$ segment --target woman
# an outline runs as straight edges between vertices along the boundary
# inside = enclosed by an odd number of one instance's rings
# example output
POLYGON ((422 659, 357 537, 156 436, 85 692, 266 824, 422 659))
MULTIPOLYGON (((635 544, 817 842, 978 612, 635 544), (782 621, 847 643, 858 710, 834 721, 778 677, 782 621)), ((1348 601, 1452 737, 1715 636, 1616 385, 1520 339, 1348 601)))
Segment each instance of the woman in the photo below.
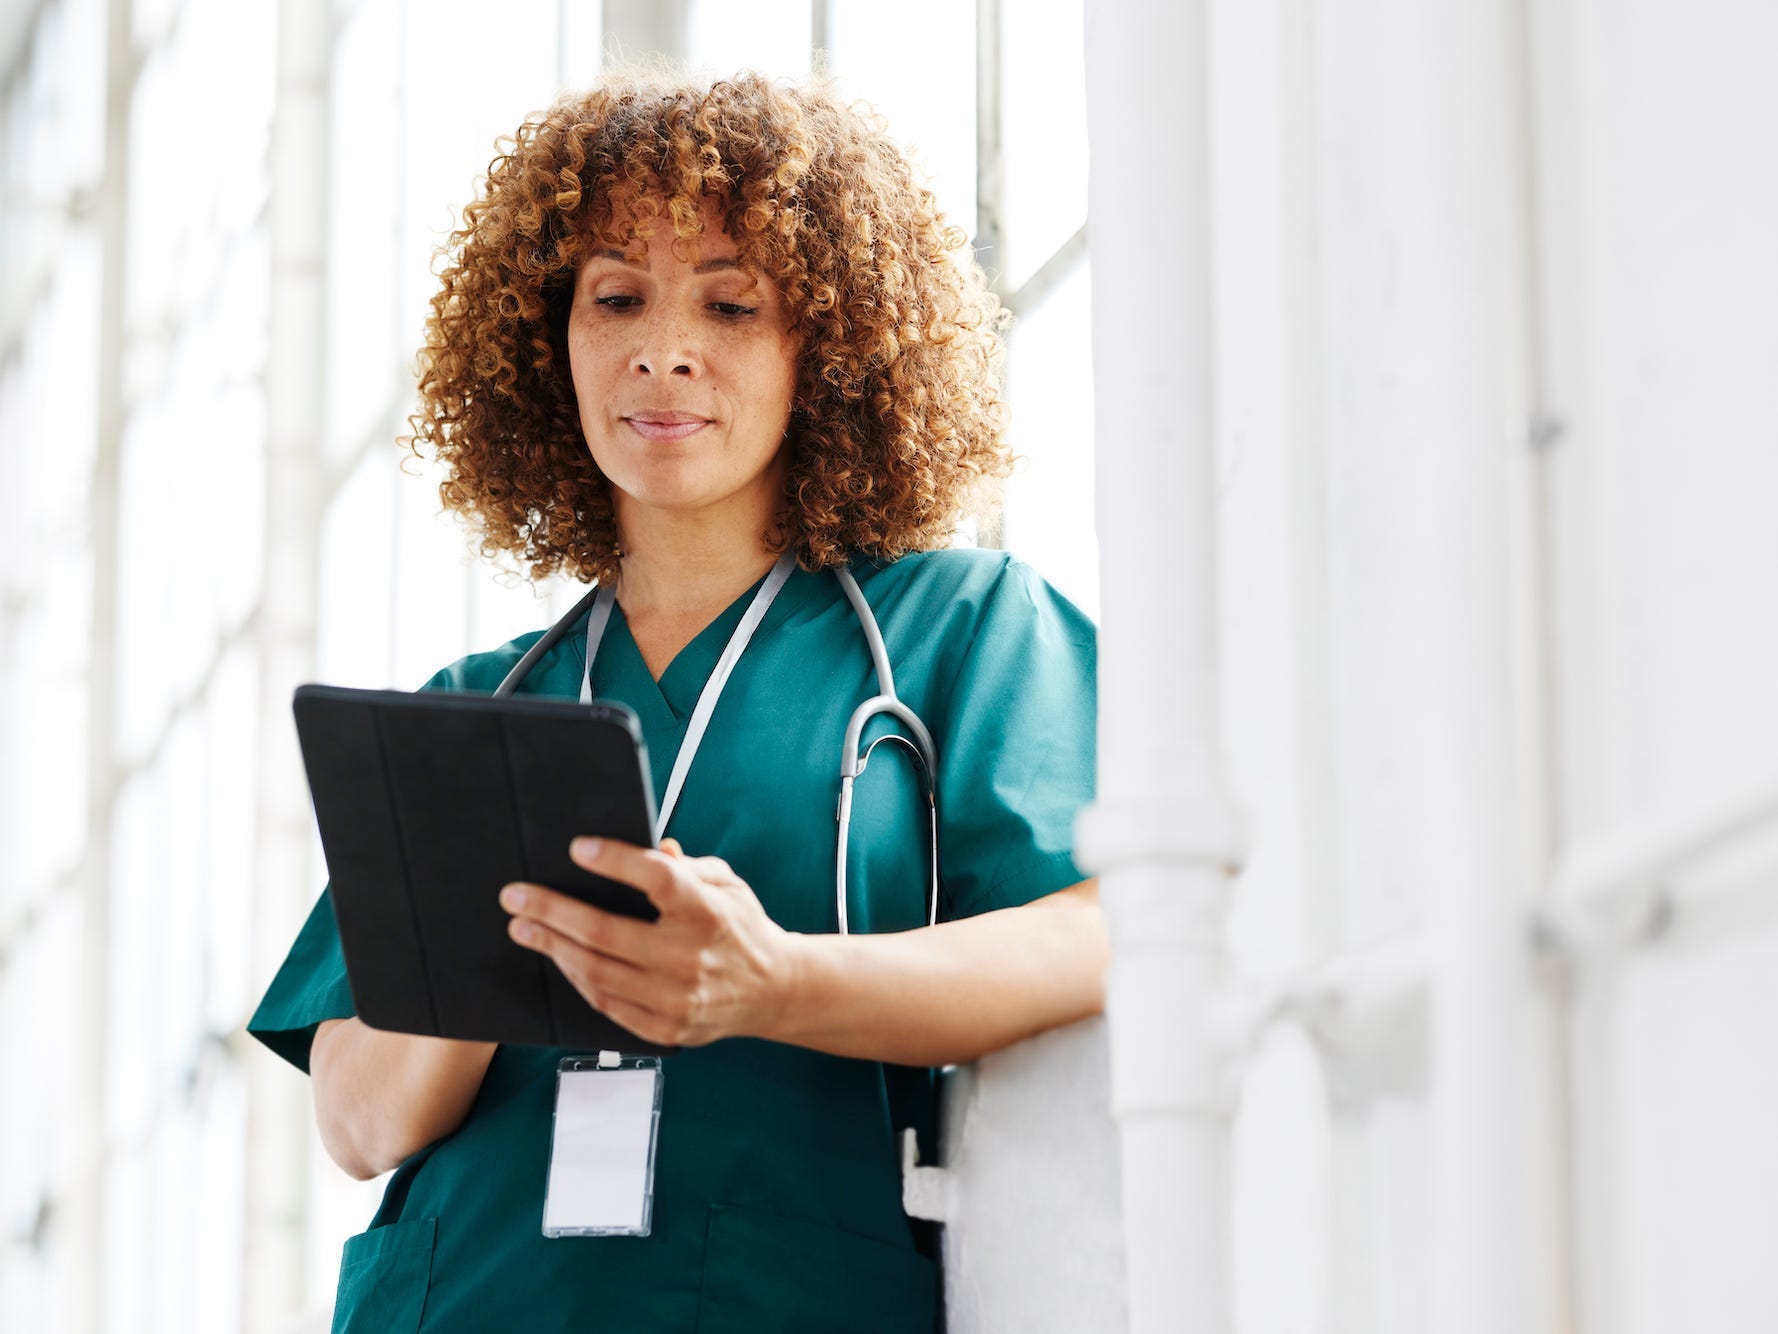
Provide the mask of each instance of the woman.
MULTIPOLYGON (((588 1002, 646 1040, 682 1048, 666 1058, 651 1236, 548 1238, 540 1230, 558 1052, 376 1032, 354 1018, 327 895, 323 894, 249 1028, 312 1077, 323 1144, 357 1178, 397 1168, 370 1229, 346 1244, 335 1329, 932 1330, 938 1305, 933 1236, 902 1213, 897 1134, 912 1126, 930 1155, 935 1117, 932 1071, 1100 1010, 1106 946, 1095 890, 1071 860, 1071 821, 1093 786, 1094 636, 1091 624, 1029 569, 998 552, 948 549, 951 532, 1009 469, 996 376, 1002 315, 963 246, 877 125, 822 92, 745 77, 704 87, 628 76, 563 100, 522 127, 453 237, 423 352, 415 437, 448 465, 443 499, 539 577, 566 570, 616 592, 590 664, 584 625, 535 664, 523 692, 622 700, 638 712, 660 792, 712 667, 784 552, 796 561, 723 688, 659 850, 576 841, 577 862, 645 892, 661 913, 653 924, 615 918, 535 884, 501 888, 513 939, 550 957, 588 1002), (857 784, 847 869, 851 935, 838 934, 834 859, 838 753, 852 708, 878 690, 870 654, 834 568, 847 564, 881 626, 899 695, 927 722, 936 746, 940 923, 927 926, 928 828, 918 769, 881 746, 857 784)), ((538 635, 446 667, 425 688, 489 692, 538 635)))

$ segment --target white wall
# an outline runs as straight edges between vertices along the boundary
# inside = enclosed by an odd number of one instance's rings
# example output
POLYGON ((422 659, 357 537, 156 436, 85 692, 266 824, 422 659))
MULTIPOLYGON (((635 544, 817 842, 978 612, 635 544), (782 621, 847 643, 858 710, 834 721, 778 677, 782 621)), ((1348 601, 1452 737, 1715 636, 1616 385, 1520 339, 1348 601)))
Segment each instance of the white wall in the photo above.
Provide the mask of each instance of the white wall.
MULTIPOLYGON (((1554 376, 1572 434, 1552 460, 1558 555, 1563 825, 1573 841, 1638 827, 1770 779, 1778 767, 1778 606, 1771 591, 1778 560, 1778 351, 1778 145, 1769 133, 1778 99, 1760 55, 1778 45, 1778 12, 1761 3, 1609 4, 1576 0, 1550 15, 1550 41, 1565 65, 1561 188, 1552 190, 1550 293, 1559 318, 1554 376)), ((1761 1058, 1778 969, 1778 845, 1768 836, 1728 846, 1678 879, 1676 890, 1709 897, 1655 947, 1580 970, 1572 1026, 1579 1315, 1588 1328, 1643 1334, 1676 1327, 1759 1330, 1778 1322, 1778 1148, 1766 1130, 1778 1120, 1778 1074, 1761 1058)))
MULTIPOLYGON (((1499 537, 1494 576, 1508 606, 1504 632, 1478 646, 1508 707, 1500 741, 1516 767, 1508 836, 1523 844, 1524 875, 1504 856, 1500 900, 1546 901, 1558 867, 1606 839, 1714 805, 1778 776, 1778 603, 1768 593, 1778 562, 1778 328, 1778 151, 1768 133, 1778 97, 1762 66, 1778 39, 1778 12, 1765 5, 1544 2, 1479 9, 1507 33, 1506 59, 1491 70, 1480 46, 1453 63, 1444 44, 1452 18, 1409 3, 1256 5, 1211 3, 1222 668, 1225 738, 1234 789, 1255 830, 1230 929, 1241 972, 1255 981, 1295 976, 1347 951, 1411 979, 1436 952, 1440 903, 1473 872, 1459 851, 1486 813, 1454 827, 1437 791, 1476 729, 1447 711, 1457 673, 1428 677, 1492 611, 1434 580, 1458 540, 1443 493, 1478 437, 1497 442, 1499 492, 1476 501, 1499 537), (1457 388, 1488 376, 1501 386, 1486 420, 1452 416, 1457 388), (1501 334, 1454 357, 1452 332, 1466 313, 1501 334), (1499 289, 1462 285, 1492 269, 1499 289)), ((1778 1083, 1758 1056, 1778 949, 1778 832, 1727 841, 1671 881, 1683 903, 1672 931, 1652 944, 1534 967, 1526 910, 1520 1004, 1535 1016, 1524 1082, 1456 1110, 1432 1102, 1431 1070, 1471 1056, 1425 1048, 1453 979, 1434 974, 1427 1011, 1402 1024, 1370 1061, 1317 1062, 1289 1024, 1262 1044, 1237 1126, 1235 1327, 1245 1331, 1451 1329, 1433 1286, 1451 1261, 1434 1154, 1450 1119, 1529 1117, 1531 1133, 1502 1171, 1526 1177, 1525 1237, 1495 1239, 1521 1264, 1532 1329, 1767 1329, 1775 1317, 1778 1154, 1769 1141, 1778 1083)))

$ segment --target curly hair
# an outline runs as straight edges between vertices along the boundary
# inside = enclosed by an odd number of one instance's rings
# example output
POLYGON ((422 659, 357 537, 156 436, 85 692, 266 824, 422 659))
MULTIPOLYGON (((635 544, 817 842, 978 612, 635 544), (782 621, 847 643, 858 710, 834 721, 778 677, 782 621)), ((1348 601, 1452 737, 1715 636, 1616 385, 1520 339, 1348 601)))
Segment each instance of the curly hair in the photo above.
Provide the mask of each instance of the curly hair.
POLYGON ((780 289, 799 345, 782 513, 761 539, 776 552, 796 546, 807 569, 827 567, 855 552, 887 560, 946 545, 962 518, 990 515, 1011 465, 1000 376, 1005 311, 990 289, 961 229, 948 224, 875 113, 841 102, 821 83, 788 84, 749 73, 706 84, 663 72, 631 70, 564 97, 499 140, 483 186, 439 252, 444 261, 418 361, 418 407, 401 442, 419 456, 423 445, 446 466, 441 499, 478 530, 483 555, 510 554, 534 580, 561 573, 604 582, 617 576, 620 552, 610 488, 587 449, 568 365, 567 326, 576 269, 589 247, 617 244, 633 255, 663 215, 675 229, 675 253, 698 244, 700 199, 710 199, 747 266, 780 289))

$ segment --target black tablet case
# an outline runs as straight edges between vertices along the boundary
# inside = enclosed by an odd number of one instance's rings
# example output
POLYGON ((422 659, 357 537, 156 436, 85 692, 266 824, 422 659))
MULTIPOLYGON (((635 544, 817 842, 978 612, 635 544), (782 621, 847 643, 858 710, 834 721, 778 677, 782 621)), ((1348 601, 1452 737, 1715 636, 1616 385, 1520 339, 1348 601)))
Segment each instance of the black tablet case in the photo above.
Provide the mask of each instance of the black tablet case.
POLYGON ((640 891, 580 869, 568 856, 570 838, 585 833, 653 846, 654 802, 638 722, 624 705, 510 698, 447 692, 409 693, 308 685, 297 688, 292 706, 332 886, 332 899, 356 1012, 371 1027, 407 1033, 514 1044, 652 1053, 669 1050, 640 1039, 590 1007, 549 958, 513 943, 497 893, 514 879, 547 885, 611 911, 651 920, 657 913, 640 891))

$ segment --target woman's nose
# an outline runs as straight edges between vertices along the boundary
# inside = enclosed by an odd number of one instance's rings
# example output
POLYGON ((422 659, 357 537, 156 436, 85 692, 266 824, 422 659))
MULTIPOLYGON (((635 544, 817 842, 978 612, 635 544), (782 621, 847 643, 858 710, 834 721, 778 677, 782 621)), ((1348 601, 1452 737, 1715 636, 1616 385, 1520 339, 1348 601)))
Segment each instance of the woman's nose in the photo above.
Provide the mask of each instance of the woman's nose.
POLYGON ((692 322, 680 313, 663 306, 657 306, 641 320, 640 338, 631 359, 631 374, 657 375, 672 374, 692 376, 702 374, 701 356, 696 346, 692 322))

